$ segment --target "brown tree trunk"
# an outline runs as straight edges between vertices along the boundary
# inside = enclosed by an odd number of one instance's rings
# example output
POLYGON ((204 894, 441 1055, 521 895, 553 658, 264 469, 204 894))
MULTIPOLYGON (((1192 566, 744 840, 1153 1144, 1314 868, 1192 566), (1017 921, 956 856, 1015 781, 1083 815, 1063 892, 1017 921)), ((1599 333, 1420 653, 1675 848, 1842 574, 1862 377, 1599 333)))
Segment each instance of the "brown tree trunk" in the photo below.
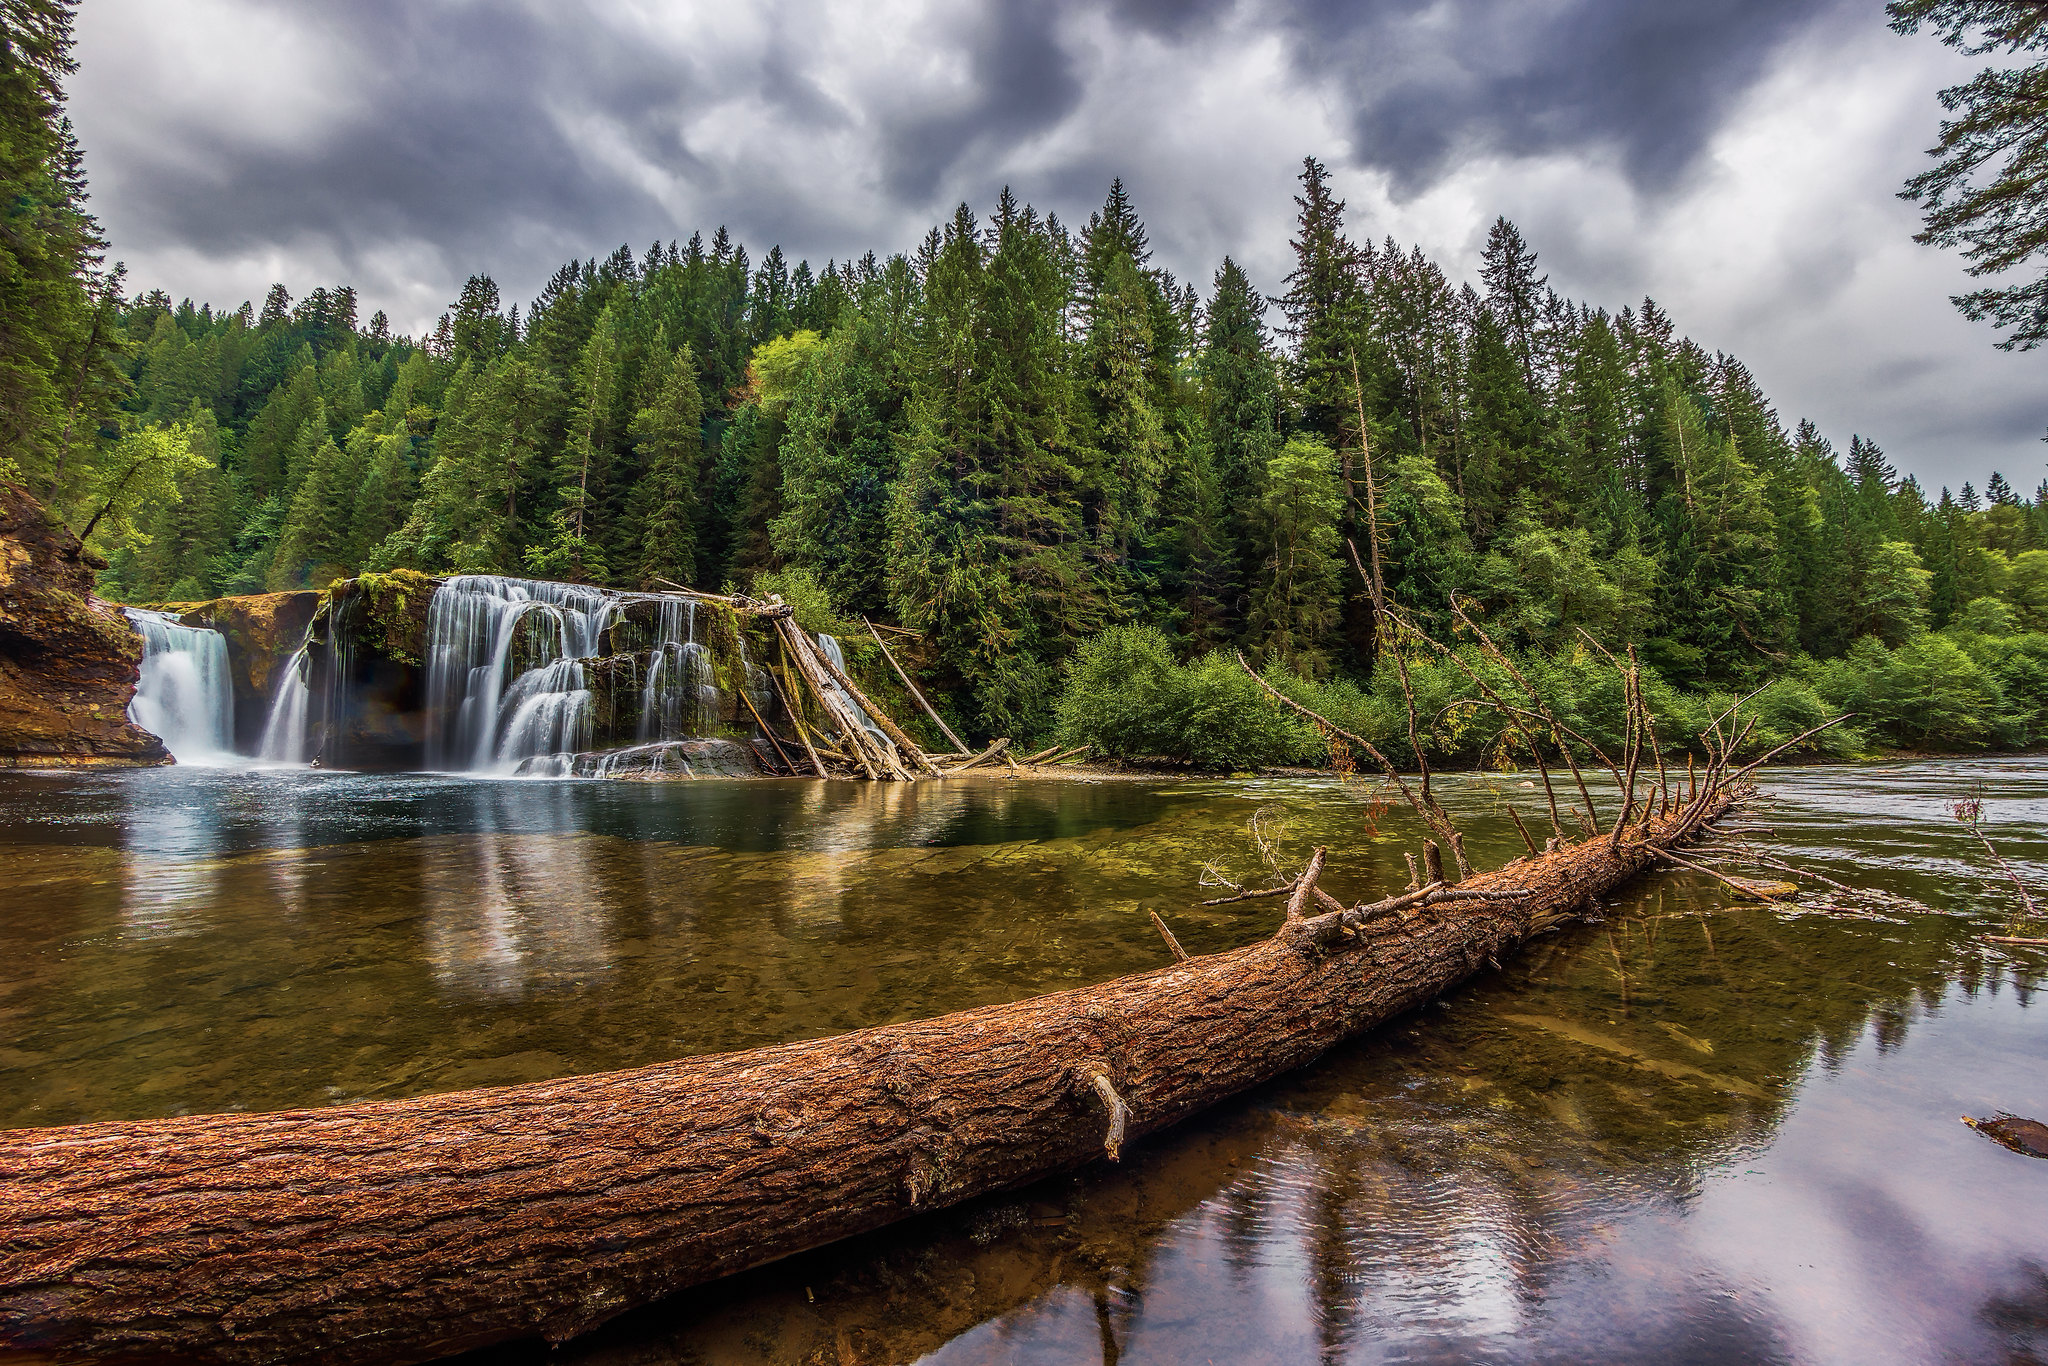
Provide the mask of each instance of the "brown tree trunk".
POLYGON ((1080 1165, 1317 1056, 1346 1037, 1417 1006, 1660 861, 1652 850, 1688 837, 1731 804, 1720 790, 1619 845, 1594 839, 1438 890, 1304 920, 1318 861, 1297 885, 1283 928, 1262 943, 1086 988, 825 1039, 556 1081, 317 1110, 95 1124, 0 1133, 0 1345, 72 1359, 416 1361, 517 1337, 564 1339, 667 1293, 928 1210, 1080 1165))

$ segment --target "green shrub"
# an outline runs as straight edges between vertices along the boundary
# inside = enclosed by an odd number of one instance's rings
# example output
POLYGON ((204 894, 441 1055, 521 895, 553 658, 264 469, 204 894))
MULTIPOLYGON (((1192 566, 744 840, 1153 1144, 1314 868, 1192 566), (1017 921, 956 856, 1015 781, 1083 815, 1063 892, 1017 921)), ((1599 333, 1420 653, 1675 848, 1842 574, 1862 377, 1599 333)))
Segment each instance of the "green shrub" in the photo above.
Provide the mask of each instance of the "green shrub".
POLYGON ((1066 683, 1056 708, 1060 738, 1068 745, 1090 744, 1103 756, 1117 758, 1165 755, 1179 748, 1172 723, 1179 689, 1177 666, 1166 638, 1154 628, 1142 626, 1110 627, 1083 644, 1065 665, 1066 683))
POLYGON ((1311 726, 1271 701, 1228 652, 1218 651, 1176 670, 1171 742, 1162 752, 1173 758, 1201 765, 1236 769, 1261 767, 1303 761, 1323 749, 1311 726))
POLYGON ((837 638, 850 636, 856 627, 840 616, 826 587, 809 568, 793 567, 780 570, 757 572, 751 577, 748 595, 762 601, 774 594, 793 607, 796 623, 808 632, 829 634, 837 638))

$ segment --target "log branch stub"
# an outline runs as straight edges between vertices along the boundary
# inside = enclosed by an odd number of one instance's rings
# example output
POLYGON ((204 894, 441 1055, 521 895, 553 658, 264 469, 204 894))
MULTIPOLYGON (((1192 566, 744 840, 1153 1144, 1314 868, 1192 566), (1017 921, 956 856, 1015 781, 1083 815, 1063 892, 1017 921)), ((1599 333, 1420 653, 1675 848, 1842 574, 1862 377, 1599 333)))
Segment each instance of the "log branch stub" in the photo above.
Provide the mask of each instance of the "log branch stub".
POLYGON ((1147 913, 1152 923, 1178 962, 1187 963, 1190 957, 1157 912, 1148 909, 1147 913))
POLYGON ((1324 866, 1327 850, 1323 847, 1318 847, 1314 851, 1309 864, 1294 885, 1294 889, 1286 909, 1286 919, 1288 923, 1301 922, 1306 904, 1315 892, 1315 885, 1324 866))
POLYGON ((1103 1144, 1105 1155, 1112 1162, 1120 1162, 1120 1151, 1126 1137, 1127 1124, 1131 1113, 1129 1107, 1119 1094, 1106 1071, 1094 1067, 1086 1073, 1092 1090, 1104 1105, 1108 1116, 1107 1128, 1103 1144))
POLYGON ((1533 837, 1515 808, 1510 804, 1507 809, 1531 857, 1536 857, 1540 855, 1540 851, 1533 837))

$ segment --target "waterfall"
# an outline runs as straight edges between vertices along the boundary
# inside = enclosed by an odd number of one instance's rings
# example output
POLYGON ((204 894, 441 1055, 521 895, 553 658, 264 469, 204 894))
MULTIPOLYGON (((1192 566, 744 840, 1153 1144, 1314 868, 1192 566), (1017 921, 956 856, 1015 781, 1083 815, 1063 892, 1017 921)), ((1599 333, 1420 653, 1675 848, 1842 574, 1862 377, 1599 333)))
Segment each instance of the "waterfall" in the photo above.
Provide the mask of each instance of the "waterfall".
POLYGON ((649 652, 636 738, 641 744, 674 740, 686 735, 701 735, 716 730, 720 717, 720 698, 709 648, 696 640, 696 601, 665 598, 660 603, 656 640, 649 652))
POLYGON ((161 739, 178 763, 203 765, 224 763, 233 759, 233 696, 225 636, 211 629, 184 626, 175 615, 130 608, 123 610, 145 642, 137 689, 127 711, 131 721, 161 739))
MULTIPOLYGON (((886 739, 885 734, 869 713, 850 697, 846 696, 835 680, 827 677, 825 681, 827 687, 844 699, 851 712, 860 718, 863 728, 872 735, 886 739)), ((824 633, 818 633, 816 640, 821 651, 842 674, 846 673, 845 660, 839 643, 835 637, 824 633)))
POLYGON ((288 662, 279 681, 259 747, 259 756, 266 761, 298 764, 307 762, 307 735, 310 692, 305 676, 308 665, 308 647, 303 643, 288 662))
POLYGON ((600 637, 617 604, 616 595, 585 586, 477 575, 454 578, 437 588, 430 603, 427 630, 428 765, 432 769, 511 772, 536 770, 531 760, 569 753, 589 740, 592 700, 581 661, 596 656, 600 637))

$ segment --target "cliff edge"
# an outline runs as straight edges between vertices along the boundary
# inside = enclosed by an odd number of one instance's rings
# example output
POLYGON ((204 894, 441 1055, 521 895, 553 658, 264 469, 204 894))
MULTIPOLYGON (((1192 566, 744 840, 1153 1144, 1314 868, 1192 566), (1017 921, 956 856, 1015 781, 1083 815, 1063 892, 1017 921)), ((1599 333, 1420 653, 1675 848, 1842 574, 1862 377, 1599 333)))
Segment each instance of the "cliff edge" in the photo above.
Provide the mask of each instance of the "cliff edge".
POLYGON ((0 767, 76 767, 157 765, 171 761, 161 741, 128 720, 127 708, 135 690, 144 646, 120 610, 94 596, 95 571, 104 565, 19 485, 0 482, 0 767))

